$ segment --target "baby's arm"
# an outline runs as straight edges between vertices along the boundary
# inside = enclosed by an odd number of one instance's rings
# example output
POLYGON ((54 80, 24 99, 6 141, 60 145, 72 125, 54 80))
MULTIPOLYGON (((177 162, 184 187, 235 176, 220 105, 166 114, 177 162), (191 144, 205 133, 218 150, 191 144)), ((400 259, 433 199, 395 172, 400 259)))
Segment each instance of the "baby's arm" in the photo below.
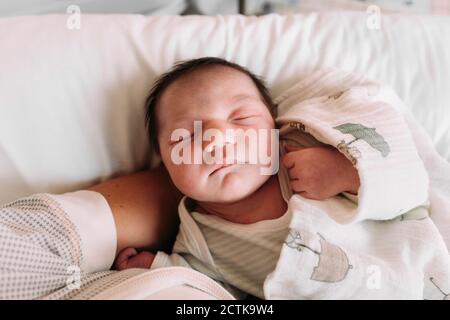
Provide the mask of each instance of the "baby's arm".
POLYGON ((149 269, 151 266, 155 257, 155 254, 147 251, 143 251, 138 253, 136 249, 130 247, 121 251, 118 255, 115 261, 114 266, 115 269, 120 271, 121 270, 132 268, 144 268, 149 269))
POLYGON ((320 147, 298 148, 286 146, 286 153, 282 159, 282 163, 288 170, 292 190, 297 193, 306 198, 317 200, 321 200, 329 198, 343 192, 348 192, 356 195, 360 186, 358 171, 346 157, 334 147, 320 147))

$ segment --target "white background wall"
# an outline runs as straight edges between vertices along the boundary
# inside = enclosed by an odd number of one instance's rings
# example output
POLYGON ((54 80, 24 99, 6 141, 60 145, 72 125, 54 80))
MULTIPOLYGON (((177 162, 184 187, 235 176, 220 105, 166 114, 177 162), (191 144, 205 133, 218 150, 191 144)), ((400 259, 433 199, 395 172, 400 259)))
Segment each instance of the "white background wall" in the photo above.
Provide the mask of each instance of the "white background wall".
MULTIPOLYGON (((83 13, 135 13, 156 15, 167 14, 180 14, 187 10, 186 14, 203 14, 207 15, 228 14, 238 14, 238 0, 0 0, 0 16, 12 16, 32 14, 65 13, 68 6, 73 5, 78 5, 83 13)), ((365 10, 371 3, 380 6, 383 11, 395 11, 415 13, 433 13, 448 14, 444 12, 437 12, 436 7, 444 3, 448 5, 446 10, 450 10, 450 0, 246 0, 246 15, 256 15, 274 12, 284 13, 289 12, 302 12, 345 9, 350 10, 365 10)))
POLYGON ((131 13, 154 14, 179 14, 185 10, 187 5, 185 0, 0 0, 0 16, 12 16, 34 14, 59 13, 66 13, 67 8, 71 5, 78 5, 83 13, 131 13))

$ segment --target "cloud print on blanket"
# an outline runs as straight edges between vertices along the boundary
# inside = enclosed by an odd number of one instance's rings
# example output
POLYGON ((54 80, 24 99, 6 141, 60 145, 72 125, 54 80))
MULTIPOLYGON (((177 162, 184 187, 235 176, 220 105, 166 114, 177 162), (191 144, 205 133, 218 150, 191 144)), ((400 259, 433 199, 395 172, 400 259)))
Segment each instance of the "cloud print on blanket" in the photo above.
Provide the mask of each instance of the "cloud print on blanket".
POLYGON ((442 235, 430 217, 430 201, 428 197, 428 174, 403 115, 405 105, 389 87, 339 70, 320 70, 306 77, 275 100, 278 107, 277 124, 280 128, 280 145, 287 143, 305 147, 327 145, 335 147, 347 157, 358 171, 361 183, 357 196, 351 196, 345 193, 322 201, 307 199, 297 194, 289 196, 289 209, 293 213, 289 229, 275 269, 265 280, 264 291, 266 299, 446 299, 450 290, 450 255, 444 240, 447 235, 442 235))
POLYGON ((334 127, 333 128, 338 130, 343 133, 351 134, 355 138, 349 142, 345 142, 343 139, 336 147, 349 158, 351 159, 353 165, 357 164, 357 160, 361 155, 361 154, 358 148, 354 146, 349 146, 353 143, 361 139, 365 141, 376 150, 380 151, 380 152, 384 158, 390 153, 390 149, 389 145, 385 140, 382 135, 376 132, 376 128, 369 128, 361 124, 347 123, 334 127))

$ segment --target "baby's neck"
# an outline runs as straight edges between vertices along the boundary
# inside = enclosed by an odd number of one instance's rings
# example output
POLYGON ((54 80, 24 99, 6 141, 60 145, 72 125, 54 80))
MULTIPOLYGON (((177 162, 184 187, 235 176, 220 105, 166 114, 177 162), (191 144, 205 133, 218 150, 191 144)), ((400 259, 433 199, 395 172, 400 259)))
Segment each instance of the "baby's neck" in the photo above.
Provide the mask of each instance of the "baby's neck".
POLYGON ((282 196, 278 180, 277 175, 273 175, 257 190, 247 197, 241 200, 235 202, 227 203, 197 202, 194 210, 201 213, 214 215, 234 223, 245 224, 254 223, 263 220, 276 219, 283 215, 287 209, 287 205, 282 196))

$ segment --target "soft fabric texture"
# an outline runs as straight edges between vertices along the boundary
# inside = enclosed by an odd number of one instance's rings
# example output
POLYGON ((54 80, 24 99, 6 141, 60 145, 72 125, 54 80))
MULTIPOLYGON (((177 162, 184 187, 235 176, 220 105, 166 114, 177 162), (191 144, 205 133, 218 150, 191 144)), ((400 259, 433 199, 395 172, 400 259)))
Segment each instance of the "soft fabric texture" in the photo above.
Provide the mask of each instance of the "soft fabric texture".
POLYGON ((196 271, 180 267, 166 268, 158 270, 132 269, 121 271, 108 271, 112 264, 115 256, 117 239, 113 216, 105 198, 100 193, 93 191, 77 191, 60 195, 48 194, 37 194, 17 200, 0 207, 0 299, 189 299, 233 299, 232 295, 211 279, 196 271))
MULTIPOLYGON (((406 122, 403 114, 408 112, 402 102, 390 88, 354 75, 336 70, 317 71, 275 100, 279 104, 277 122, 283 129, 279 136, 287 143, 295 145, 296 141, 305 141, 304 135, 310 135, 322 143, 330 144, 339 150, 353 163, 359 174, 361 183, 356 202, 339 196, 319 201, 304 198, 296 194, 290 198, 289 207, 293 212, 289 233, 284 244, 275 270, 268 276, 264 285, 264 291, 266 299, 446 299, 450 288, 450 261, 448 237, 450 233, 450 208, 448 200, 429 198, 428 190, 433 194, 448 194, 450 190, 450 175, 440 176, 438 185, 434 183, 433 170, 426 166, 431 159, 424 155, 428 153, 424 145, 415 142, 413 137, 419 138, 420 134, 412 121, 406 122), (430 182, 426 169, 430 170, 430 182), (410 128, 416 135, 411 135, 410 128)), ((433 162, 442 161, 437 155, 433 162)))
MULTIPOLYGON (((443 17, 409 16, 383 14, 381 31, 365 29, 367 14, 338 12, 305 15, 249 17, 233 16, 199 17, 146 17, 138 15, 83 15, 81 30, 66 29, 67 15, 17 17, 0 19, 1 60, 0 96, 0 204, 37 192, 61 193, 80 189, 111 177, 145 168, 149 162, 149 148, 143 121, 143 103, 153 80, 176 61, 210 55, 222 57, 246 66, 252 71, 264 77, 273 95, 277 96, 302 79, 309 77, 312 70, 331 66, 361 74, 391 86, 412 112, 404 115, 430 179, 429 197, 431 217, 449 247, 450 177, 450 115, 448 111, 450 92, 447 88, 450 78, 450 44, 441 38, 450 32, 450 21, 443 17)), ((121 272, 103 271, 81 275, 82 285, 81 290, 71 290, 66 286, 68 266, 83 264, 86 268, 109 270, 115 244, 104 240, 95 244, 82 220, 61 208, 51 194, 39 194, 10 204, 1 210, 1 233, 14 241, 1 241, 1 255, 8 251, 9 245, 23 244, 44 258, 45 272, 28 264, 16 269, 16 275, 2 273, 0 288, 1 298, 94 298, 106 288, 111 288, 149 270, 132 269, 121 272), (93 256, 96 251, 103 262, 81 260, 93 256), (41 227, 36 221, 47 221, 41 227)), ((104 211, 92 218, 105 225, 104 234, 114 235, 112 218, 103 198, 98 194, 81 199, 92 201, 87 207, 103 207, 104 211)), ((3 268, 10 269, 12 256, 1 260, 3 268)), ((20 251, 24 260, 31 259, 27 251, 20 251)), ((447 294, 450 290, 438 283, 447 294)))
MULTIPOLYGON (((263 285, 266 277, 274 269, 279 256, 282 244, 286 236, 291 218, 291 211, 287 210, 284 215, 276 219, 260 221, 250 224, 242 224, 234 223, 213 215, 207 215, 193 211, 191 199, 184 197, 179 204, 180 228, 173 249, 173 253, 169 255, 163 252, 158 252, 150 268, 155 269, 177 266, 192 268, 205 274, 219 282, 238 299, 243 299, 249 294, 264 300, 263 285)), ((249 216, 253 212, 248 212, 249 216)))
MULTIPOLYGON (((216 217, 188 211, 186 196, 180 203, 179 211, 181 224, 172 256, 159 251, 151 268, 160 268, 177 265, 194 268, 220 282, 238 298, 248 293, 267 299, 443 299, 447 295, 442 295, 450 286, 450 256, 444 239, 450 232, 448 223, 441 224, 442 235, 430 215, 429 180, 427 172, 402 113, 407 111, 403 103, 389 87, 352 74, 333 69, 317 71, 274 100, 278 105, 277 127, 280 127, 281 151, 286 144, 299 147, 331 145, 343 153, 358 171, 361 184, 356 197, 346 193, 324 200, 311 200, 294 194, 290 188, 286 169, 281 167, 279 179, 284 199, 288 202, 288 213, 274 221, 263 221, 240 227, 216 217), (265 255, 273 258, 281 253, 275 269, 265 281, 263 292, 257 275, 274 262, 265 262, 261 246, 273 250, 265 255), (259 224, 277 224, 269 234, 259 233, 259 224), (276 241, 280 231, 287 235, 282 246, 280 241, 276 241), (292 218, 289 225, 277 226, 286 217, 292 218)), ((450 221, 450 209, 433 202, 434 209, 448 216, 446 221, 450 221)), ((442 177, 450 183, 450 176, 442 177)))
MULTIPOLYGON (((399 157, 399 161, 417 162, 419 156, 429 175, 429 200, 420 205, 422 189, 418 189, 417 203, 413 203, 403 188, 403 179, 394 180, 400 191, 393 195, 380 192, 379 201, 386 201, 394 212, 373 212, 366 205, 371 199, 341 195, 325 201, 308 200, 296 195, 290 198, 289 208, 294 215, 275 270, 268 277, 264 285, 264 296, 269 299, 290 298, 385 298, 442 299, 447 297, 449 292, 448 273, 450 269, 448 262, 450 219, 450 165, 437 154, 425 132, 401 106, 399 110, 404 117, 412 135, 391 136, 382 123, 377 125, 388 143, 400 139, 404 142, 390 147, 409 146, 412 138, 419 152, 414 154, 414 148, 405 148, 406 157, 399 157), (336 210, 353 209, 353 217, 342 224, 333 219, 333 210, 327 212, 326 202, 332 202, 336 210), (395 215, 395 205, 401 204, 409 211, 391 220, 373 220, 395 215), (320 256, 326 249, 331 255, 315 275, 314 271, 320 260, 320 256), (298 279, 304 280, 300 286, 298 279)), ((131 298, 147 298, 163 295, 168 298, 172 297, 170 288, 194 287, 202 291, 205 287, 204 278, 192 282, 187 268, 176 269, 181 271, 159 271, 170 277, 171 272, 178 279, 167 283, 168 287, 162 288, 160 277, 147 274, 159 270, 131 269, 119 272, 109 271, 116 248, 115 230, 111 211, 102 195, 90 190, 59 195, 39 194, 17 200, 0 208, 0 234, 3 239, 0 244, 0 294, 0 298, 89 299, 114 297, 127 298, 118 288, 124 288, 131 298), (80 288, 70 288, 70 284, 77 280, 77 274, 73 274, 73 266, 80 267, 80 288), (97 238, 92 236, 91 220, 103 227, 97 238), (143 285, 133 291, 140 279, 149 284, 148 293, 143 285), (9 250, 19 246, 24 250, 9 250)), ((320 128, 316 128, 316 139, 307 134, 308 112, 295 119, 297 134, 283 133, 283 143, 299 143, 304 146, 320 142, 320 128)), ((333 71, 331 79, 340 81, 313 81, 329 85, 318 91, 319 96, 326 96, 324 100, 345 98, 340 85, 352 87, 356 82, 342 80, 342 73, 333 71)), ((367 156, 369 169, 376 154, 380 161, 384 157, 378 149, 362 148, 366 141, 353 142, 363 151, 355 164, 362 175, 365 166, 358 167, 367 156)), ((196 251, 203 261, 208 261, 208 249, 204 242, 196 251)), ((335 134, 324 138, 324 142, 337 143, 344 137, 337 129, 335 134)), ((227 295, 210 283, 211 296, 221 299, 227 295)), ((283 119, 283 101, 280 97, 280 115, 277 120, 283 119)), ((349 112, 349 119, 356 117, 362 121, 361 115, 349 112)), ((392 108, 392 104, 379 104, 376 108, 392 108)), ((313 93, 304 99, 317 102, 313 93)), ((305 86, 296 86, 296 92, 300 94, 305 86)), ((392 117, 399 121, 399 115, 390 110, 392 117)), ((328 133, 326 122, 322 122, 321 127, 328 133)), ((315 103, 315 109, 329 105, 315 103)), ((358 81, 356 88, 365 86, 358 81)), ((376 98, 385 98, 391 95, 382 95, 376 98)), ((297 100, 303 104, 301 95, 297 100)))
POLYGON ((143 105, 153 81, 177 61, 205 56, 218 56, 238 63, 265 78, 273 96, 277 96, 317 68, 332 67, 364 75, 392 87, 412 111, 413 115, 427 131, 439 153, 450 160, 450 89, 450 42, 443 40, 443 36, 450 33, 450 20, 445 17, 382 14, 381 30, 371 30, 366 27, 367 14, 363 12, 338 12, 302 15, 230 16, 177 16, 147 17, 139 15, 81 15, 81 30, 66 28, 68 15, 31 16, 0 19, 0 66, 0 204, 37 192, 60 193, 82 189, 106 179, 145 168, 150 163, 148 141, 144 126, 143 105))
POLYGON ((317 71, 274 100, 278 105, 277 124, 280 128, 280 139, 295 142, 297 135, 301 135, 301 143, 306 139, 305 135, 316 138, 309 146, 319 145, 316 141, 333 146, 343 153, 358 171, 361 185, 358 192, 358 207, 353 209, 346 204, 345 199, 339 202, 321 201, 320 206, 334 215, 339 222, 359 221, 367 219, 386 220, 397 216, 425 202, 428 197, 428 176, 423 163, 419 156, 407 124, 400 114, 403 104, 390 88, 341 71, 331 69, 317 71))

